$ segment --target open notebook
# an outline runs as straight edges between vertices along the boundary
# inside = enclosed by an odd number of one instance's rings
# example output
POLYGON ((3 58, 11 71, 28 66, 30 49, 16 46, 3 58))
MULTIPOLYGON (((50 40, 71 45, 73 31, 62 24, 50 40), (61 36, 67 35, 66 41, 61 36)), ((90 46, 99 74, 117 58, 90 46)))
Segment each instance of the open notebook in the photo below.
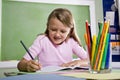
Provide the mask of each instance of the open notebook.
POLYGON ((41 68, 43 69, 36 71, 39 72, 51 72, 58 71, 71 70, 89 70, 89 68, 87 67, 65 67, 53 66, 48 66, 46 67, 41 68))
MULTIPOLYGON (((90 69, 87 67, 66 67, 52 66, 46 66, 48 67, 44 67, 40 70, 36 71, 36 73, 47 72, 51 72, 60 71, 73 70, 85 70, 86 71, 90 69)), ((35 74, 33 73, 25 72, 21 72, 15 71, 17 72, 4 72, 4 75, 7 76, 14 76, 18 75, 31 74, 35 74)))

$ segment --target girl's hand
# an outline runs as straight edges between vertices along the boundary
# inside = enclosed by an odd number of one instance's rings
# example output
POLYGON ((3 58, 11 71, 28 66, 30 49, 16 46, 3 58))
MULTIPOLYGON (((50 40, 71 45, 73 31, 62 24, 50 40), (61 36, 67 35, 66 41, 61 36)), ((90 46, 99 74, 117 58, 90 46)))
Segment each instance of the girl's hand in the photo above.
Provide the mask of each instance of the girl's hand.
POLYGON ((86 67, 90 65, 88 63, 90 62, 87 60, 76 60, 66 63, 62 64, 61 67, 76 67, 74 66, 81 67, 79 66, 86 67))
POLYGON ((41 69, 41 65, 37 62, 33 60, 31 60, 27 62, 26 65, 26 70, 29 72, 34 72, 41 69))

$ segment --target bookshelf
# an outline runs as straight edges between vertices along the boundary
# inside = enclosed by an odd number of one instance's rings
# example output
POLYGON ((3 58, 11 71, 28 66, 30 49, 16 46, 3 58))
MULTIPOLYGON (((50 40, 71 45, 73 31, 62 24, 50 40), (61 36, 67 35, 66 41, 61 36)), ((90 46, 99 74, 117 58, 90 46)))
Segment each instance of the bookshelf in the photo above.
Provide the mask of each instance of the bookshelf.
POLYGON ((112 45, 111 44, 112 48, 112 61, 115 62, 120 62, 120 0, 112 0, 106 1, 108 0, 103 0, 103 7, 104 17, 105 19, 107 15, 108 17, 107 12, 109 13, 109 17, 113 17, 114 18, 109 20, 113 21, 113 24, 110 25, 110 29, 109 29, 111 36, 111 40, 110 41, 112 45))

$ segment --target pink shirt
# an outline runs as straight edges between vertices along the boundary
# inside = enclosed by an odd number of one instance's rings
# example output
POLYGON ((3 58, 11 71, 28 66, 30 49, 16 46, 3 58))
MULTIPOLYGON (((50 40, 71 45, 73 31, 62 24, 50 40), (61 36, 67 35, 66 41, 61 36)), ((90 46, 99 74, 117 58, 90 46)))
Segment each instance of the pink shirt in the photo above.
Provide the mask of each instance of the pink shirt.
MULTIPOLYGON (((60 45, 55 45, 50 41, 48 37, 44 35, 39 35, 41 36, 38 36, 34 42, 29 49, 29 50, 31 54, 35 59, 36 55, 38 57, 38 61, 42 64, 43 67, 48 66, 58 66, 64 63, 66 63, 72 61, 73 57, 73 54, 77 55, 80 59, 84 59, 88 57, 86 52, 83 48, 78 45, 76 41, 72 38, 71 38, 67 41, 64 42, 60 45)), ((25 59, 30 60, 32 59, 30 57, 27 52, 24 56, 25 59)))

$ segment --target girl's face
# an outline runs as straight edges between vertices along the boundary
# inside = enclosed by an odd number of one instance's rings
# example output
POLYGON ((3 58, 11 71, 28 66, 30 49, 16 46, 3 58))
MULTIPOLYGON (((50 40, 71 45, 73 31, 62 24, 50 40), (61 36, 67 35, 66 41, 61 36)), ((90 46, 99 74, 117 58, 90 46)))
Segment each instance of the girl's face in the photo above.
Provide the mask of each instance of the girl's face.
POLYGON ((50 39, 53 43, 53 44, 58 45, 62 43, 64 40, 65 42, 65 40, 70 32, 70 28, 66 26, 57 19, 55 18, 51 18, 53 19, 50 19, 48 27, 49 32, 48 35, 50 39))

